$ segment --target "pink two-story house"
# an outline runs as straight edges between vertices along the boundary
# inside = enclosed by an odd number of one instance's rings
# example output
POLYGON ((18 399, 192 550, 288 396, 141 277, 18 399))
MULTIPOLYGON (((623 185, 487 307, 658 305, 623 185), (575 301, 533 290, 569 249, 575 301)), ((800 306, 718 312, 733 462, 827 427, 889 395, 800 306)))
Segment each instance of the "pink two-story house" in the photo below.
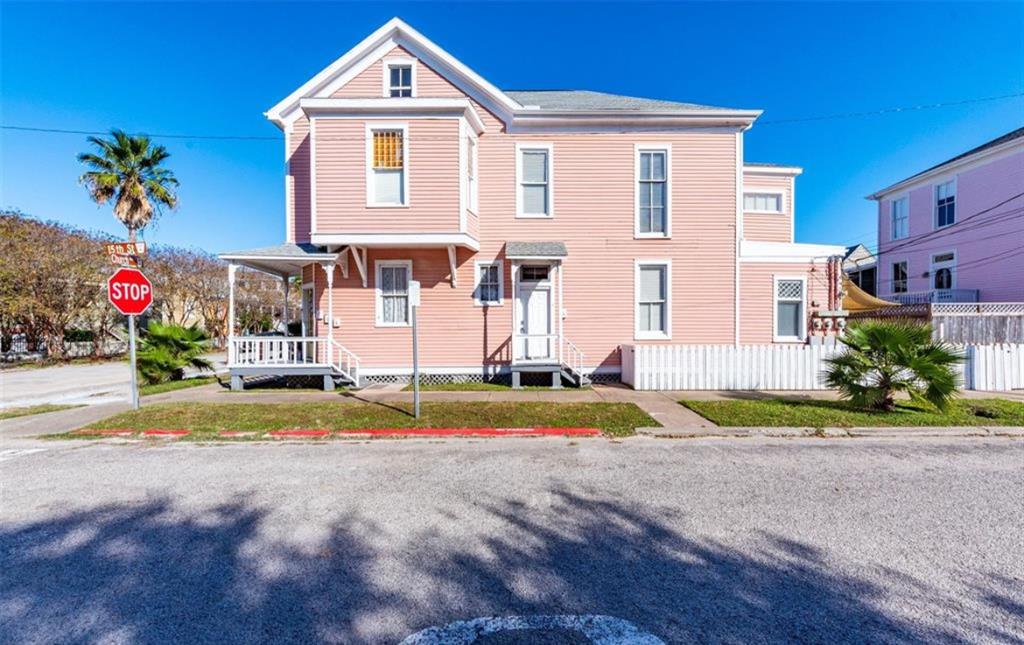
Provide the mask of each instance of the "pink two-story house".
POLYGON ((416 298, 421 372, 431 379, 519 378, 538 374, 553 385, 619 377, 622 343, 731 344, 807 343, 813 313, 829 302, 824 266, 842 247, 793 243, 796 167, 745 163, 743 139, 761 112, 583 91, 502 91, 396 17, 269 110, 266 116, 285 133, 286 207, 283 245, 222 254, 233 268, 242 265, 287 278, 301 275, 303 337, 235 337, 232 319, 229 361, 236 388, 248 374, 324 374, 326 387, 333 378, 362 383, 407 380, 412 364, 410 323, 416 298))
POLYGON ((872 194, 868 198, 878 202, 878 250, 877 257, 878 293, 882 298, 907 304, 934 302, 1024 302, 1024 128, 1020 128, 872 194))

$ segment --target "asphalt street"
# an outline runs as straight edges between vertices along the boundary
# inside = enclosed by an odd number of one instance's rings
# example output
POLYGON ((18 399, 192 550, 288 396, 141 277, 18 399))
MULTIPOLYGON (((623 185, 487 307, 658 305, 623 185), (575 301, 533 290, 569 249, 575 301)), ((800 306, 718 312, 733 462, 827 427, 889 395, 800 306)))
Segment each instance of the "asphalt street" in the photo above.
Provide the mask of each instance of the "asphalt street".
POLYGON ((1024 636, 1024 443, 1019 438, 827 439, 577 440, 555 439, 345 442, 269 445, 131 444, 12 440, 0 446, 0 643, 497 643, 1022 642, 1024 636))

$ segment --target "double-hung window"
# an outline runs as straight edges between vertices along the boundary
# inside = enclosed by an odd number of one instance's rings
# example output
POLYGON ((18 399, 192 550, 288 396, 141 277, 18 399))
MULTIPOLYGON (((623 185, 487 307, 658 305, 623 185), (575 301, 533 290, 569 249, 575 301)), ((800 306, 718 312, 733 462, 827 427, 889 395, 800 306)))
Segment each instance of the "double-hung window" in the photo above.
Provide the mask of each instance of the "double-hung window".
POLYGON ((658 147, 636 146, 636 218, 635 233, 637 237, 668 237, 670 232, 669 184, 670 168, 670 152, 668 147, 658 147))
POLYGON ((893 294, 902 293, 908 292, 908 265, 907 261, 900 261, 892 264, 891 271, 892 279, 891 286, 893 294))
POLYGON ((671 339, 671 266, 667 260, 637 261, 635 271, 635 338, 640 339, 671 339))
POLYGON ((386 96, 393 97, 412 97, 415 95, 414 86, 414 65, 412 59, 400 59, 386 62, 385 67, 385 84, 386 96))
POLYGON ((897 240, 906 238, 909 234, 909 204, 908 197, 901 197, 890 202, 890 211, 891 240, 897 240))
POLYGON ((501 305, 503 301, 503 265, 501 261, 494 262, 477 262, 476 267, 476 286, 474 298, 477 305, 501 305))
POLYGON ((775 323, 774 338, 775 342, 798 341, 804 341, 806 337, 805 304, 806 279, 801 277, 795 278, 776 277, 774 281, 775 293, 775 323))
POLYGON ((954 179, 950 181, 937 185, 935 191, 935 222, 936 228, 940 228, 954 224, 956 220, 955 214, 956 206, 956 183, 954 179))
POLYGON ((782 194, 769 192, 753 192, 744 194, 744 209, 746 212, 782 214, 782 206, 782 194))
POLYGON ((408 204, 407 175, 407 127, 403 125, 397 126, 368 126, 367 151, 369 169, 367 191, 368 197, 367 202, 369 206, 404 206, 408 204))
POLYGON ((466 200, 466 208, 472 212, 477 214, 478 206, 478 190, 477 183, 478 161, 478 143, 476 138, 471 136, 466 136, 466 189, 467 193, 466 200))
POLYGON ((552 146, 548 144, 517 144, 517 217, 545 218, 553 216, 552 179, 552 146))
POLYGON ((411 261, 405 260, 376 261, 376 321, 378 326, 408 326, 410 319, 409 283, 411 278, 412 266, 411 261))

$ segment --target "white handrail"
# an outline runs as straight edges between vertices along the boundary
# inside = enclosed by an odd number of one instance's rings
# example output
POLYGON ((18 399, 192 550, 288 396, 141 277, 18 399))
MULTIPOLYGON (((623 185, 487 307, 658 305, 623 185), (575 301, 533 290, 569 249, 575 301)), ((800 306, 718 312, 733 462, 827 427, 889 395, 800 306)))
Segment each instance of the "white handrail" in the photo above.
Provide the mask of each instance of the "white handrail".
POLYGON ((337 360, 330 361, 334 367, 351 379, 357 388, 360 384, 360 374, 359 376, 360 360, 357 355, 333 339, 330 339, 330 344, 333 350, 337 352, 337 360))
POLYGON ((568 366, 579 375, 581 386, 585 378, 583 373, 584 361, 584 353, 573 343, 569 340, 565 338, 565 343, 569 353, 568 360, 568 366))

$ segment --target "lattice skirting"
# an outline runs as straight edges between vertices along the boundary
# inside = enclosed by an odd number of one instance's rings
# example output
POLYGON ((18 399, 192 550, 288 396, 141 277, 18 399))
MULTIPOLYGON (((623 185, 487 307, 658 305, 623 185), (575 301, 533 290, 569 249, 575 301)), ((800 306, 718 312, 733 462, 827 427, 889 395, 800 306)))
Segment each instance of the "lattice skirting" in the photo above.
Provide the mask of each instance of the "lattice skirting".
MULTIPOLYGON (((499 374, 485 376, 479 373, 472 374, 464 373, 420 373, 420 384, 478 383, 485 382, 511 386, 511 373, 504 372, 499 374)), ((410 384, 412 379, 410 374, 369 374, 363 376, 361 380, 367 385, 380 384, 410 384)), ((549 374, 541 374, 523 373, 521 379, 522 386, 548 386, 551 382, 549 374)), ((616 383, 621 382, 621 372, 601 372, 587 374, 593 383, 616 383)))

